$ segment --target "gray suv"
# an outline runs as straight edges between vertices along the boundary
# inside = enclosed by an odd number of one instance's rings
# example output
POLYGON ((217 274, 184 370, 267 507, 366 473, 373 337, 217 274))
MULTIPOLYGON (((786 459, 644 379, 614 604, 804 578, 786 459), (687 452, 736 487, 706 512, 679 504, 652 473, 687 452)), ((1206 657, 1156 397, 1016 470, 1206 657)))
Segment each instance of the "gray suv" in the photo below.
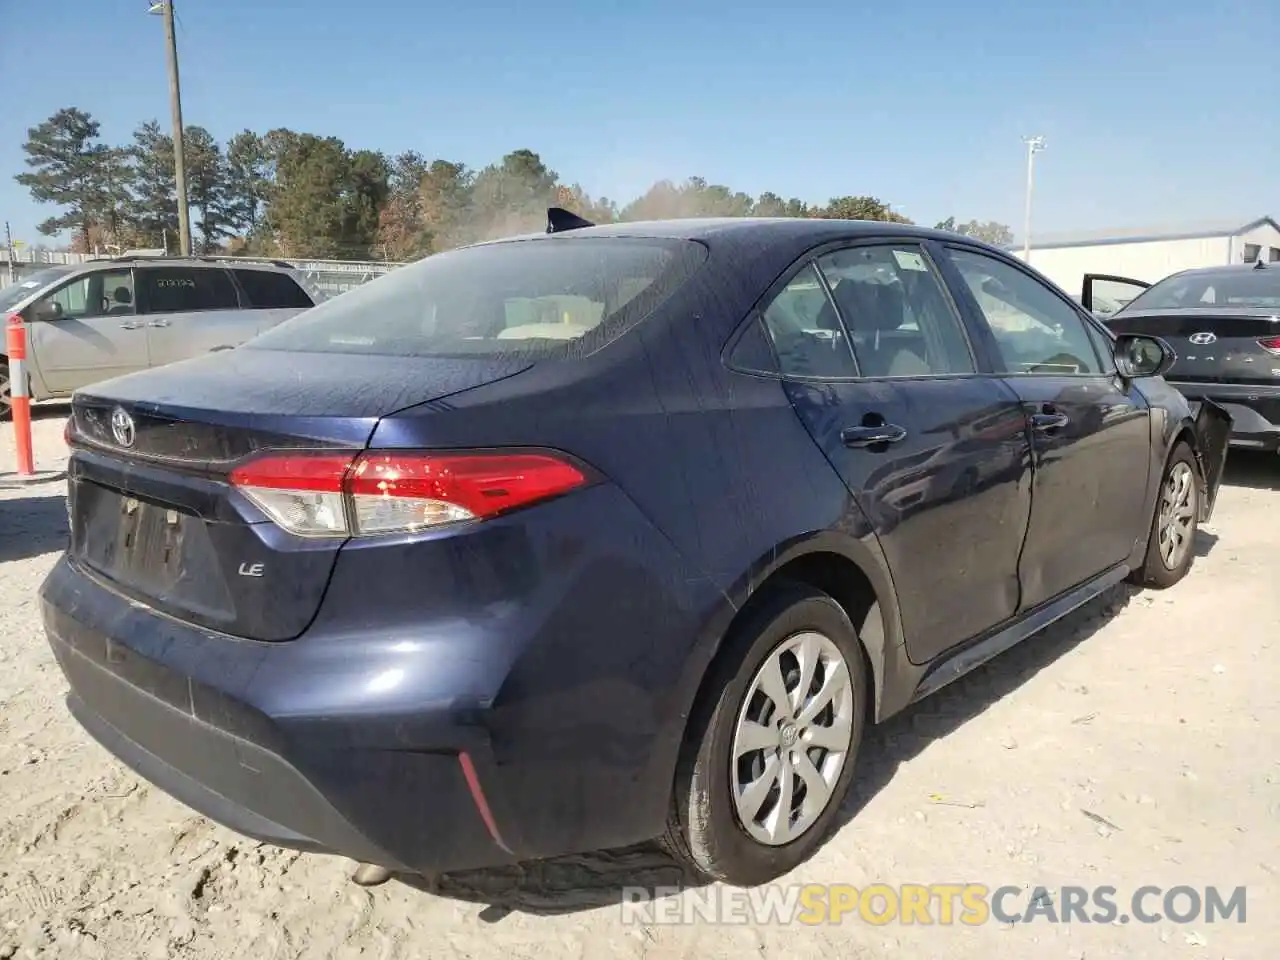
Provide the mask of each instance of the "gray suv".
MULTIPOLYGON (((27 322, 30 395, 36 400, 67 397, 80 387, 146 368, 163 365, 215 350, 232 348, 324 299, 288 264, 280 261, 254 262, 209 258, 124 257, 69 266, 48 267, 0 291, 0 319, 17 312, 27 322)), ((10 416, 10 376, 3 343, 0 339, 0 420, 10 416)))

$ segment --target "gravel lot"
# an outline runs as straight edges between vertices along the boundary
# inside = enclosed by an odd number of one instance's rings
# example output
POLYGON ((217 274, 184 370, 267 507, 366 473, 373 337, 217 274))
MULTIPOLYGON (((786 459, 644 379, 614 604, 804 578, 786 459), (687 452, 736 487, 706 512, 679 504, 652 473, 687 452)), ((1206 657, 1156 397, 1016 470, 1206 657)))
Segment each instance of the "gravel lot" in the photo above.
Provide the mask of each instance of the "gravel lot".
MULTIPOLYGON (((0 490, 0 960, 11 957, 210 958, 364 957, 573 958, 885 957, 1014 958, 1195 957, 1215 960, 1273 956, 1280 932, 1273 905, 1280 890, 1280 663, 1280 560, 1280 461, 1233 454, 1214 524, 1201 534, 1196 565, 1186 581, 1164 594, 1119 589, 870 735, 848 824, 793 880, 854 885, 965 882, 984 884, 1114 886, 1122 905, 1140 885, 1248 887, 1248 923, 999 924, 961 930, 898 924, 874 926, 853 917, 838 925, 626 925, 618 908, 622 885, 676 883, 675 869, 655 851, 636 849, 440 880, 430 887, 395 882, 368 890, 350 884, 346 862, 261 847, 209 823, 128 773, 78 729, 62 707, 64 685, 40 629, 35 591, 65 542, 64 484, 0 490)), ((37 466, 60 466, 63 409, 42 410, 36 426, 37 466)), ((13 470, 12 434, 0 427, 0 475, 13 470)))

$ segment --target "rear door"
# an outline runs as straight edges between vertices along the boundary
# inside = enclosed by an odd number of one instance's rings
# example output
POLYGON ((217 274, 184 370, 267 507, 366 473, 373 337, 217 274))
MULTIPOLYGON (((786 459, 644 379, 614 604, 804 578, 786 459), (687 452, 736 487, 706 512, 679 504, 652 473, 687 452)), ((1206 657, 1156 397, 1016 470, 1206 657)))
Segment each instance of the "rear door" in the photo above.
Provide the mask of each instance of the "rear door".
POLYGON ((234 347, 258 333, 258 318, 252 313, 241 308, 239 294, 229 272, 221 267, 186 264, 138 267, 139 304, 145 324, 151 366, 160 366, 223 348, 234 347))
POLYGON ((1023 611, 1066 592, 1128 558, 1149 523, 1145 505, 1150 456, 1149 406, 1140 391, 1117 376, 1113 358, 1098 350, 1103 338, 1069 300, 1020 264, 978 249, 948 244, 948 260, 961 281, 959 294, 984 331, 993 360, 1021 401, 1030 426, 1034 463, 1031 519, 1019 566, 1023 611))
POLYGON ((1151 284, 1135 279, 1103 274, 1084 274, 1080 304, 1096 316, 1105 319, 1123 308, 1145 290, 1149 288, 1151 284))
POLYGON ((64 395, 88 384, 147 368, 149 360, 147 336, 143 322, 136 314, 134 299, 134 276, 131 269, 118 267, 79 275, 56 288, 23 312, 29 320, 30 349, 38 375, 50 393, 64 395), (56 319, 34 319, 42 310, 56 304, 56 319))
POLYGON ((247 267, 238 267, 231 270, 239 288, 241 303, 244 308, 253 312, 257 322, 256 329, 261 332, 281 322, 314 305, 312 298, 294 278, 284 271, 247 267))
POLYGON ((796 269, 763 309, 763 322, 774 344, 787 391, 798 414, 876 530, 899 596, 910 659, 920 664, 1013 616, 1018 602, 1017 564, 1030 510, 1024 422, 1016 396, 999 379, 980 372, 961 321, 923 245, 886 241, 851 245, 826 252, 796 269))

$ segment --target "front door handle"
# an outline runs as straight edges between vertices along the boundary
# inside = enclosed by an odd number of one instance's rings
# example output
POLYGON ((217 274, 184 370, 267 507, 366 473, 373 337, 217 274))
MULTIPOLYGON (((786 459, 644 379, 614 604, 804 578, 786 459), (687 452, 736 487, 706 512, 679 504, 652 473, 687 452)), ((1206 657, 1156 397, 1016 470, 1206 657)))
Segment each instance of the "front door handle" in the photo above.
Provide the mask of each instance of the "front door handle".
POLYGON ((159 319, 148 322, 148 326, 153 327, 170 327, 171 321, 167 319, 159 319))
POLYGON ((120 329, 132 330, 141 328, 145 325, 140 321, 128 321, 120 323, 120 329))
POLYGON ((861 448, 884 443, 895 443, 904 439, 907 435, 906 429, 896 424, 884 424, 876 426, 845 427, 841 432, 841 441, 845 446, 853 448, 861 448))
POLYGON ((1069 422, 1067 415, 1060 413, 1040 413, 1032 415, 1031 420, 1032 429, 1038 432, 1044 432, 1065 427, 1069 422))

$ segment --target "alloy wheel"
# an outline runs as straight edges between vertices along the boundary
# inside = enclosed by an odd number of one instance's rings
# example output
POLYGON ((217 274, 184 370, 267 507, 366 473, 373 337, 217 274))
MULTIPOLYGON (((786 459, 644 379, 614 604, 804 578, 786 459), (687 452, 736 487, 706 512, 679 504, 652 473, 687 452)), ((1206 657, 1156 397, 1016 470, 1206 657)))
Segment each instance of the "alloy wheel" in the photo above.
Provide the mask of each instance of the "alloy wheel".
POLYGON ((1195 528, 1197 497, 1195 479, 1190 465, 1184 461, 1178 461, 1171 469, 1162 486, 1158 527, 1159 551, 1162 562, 1167 569, 1174 570, 1180 566, 1191 546, 1195 528))
POLYGON ((753 677, 734 729, 730 771, 732 792, 740 824, 753 839, 768 846, 780 846, 800 838, 817 820, 833 799, 834 789, 849 758, 855 707, 853 685, 845 658, 834 642, 820 632, 806 631, 791 636, 772 650, 753 677))

